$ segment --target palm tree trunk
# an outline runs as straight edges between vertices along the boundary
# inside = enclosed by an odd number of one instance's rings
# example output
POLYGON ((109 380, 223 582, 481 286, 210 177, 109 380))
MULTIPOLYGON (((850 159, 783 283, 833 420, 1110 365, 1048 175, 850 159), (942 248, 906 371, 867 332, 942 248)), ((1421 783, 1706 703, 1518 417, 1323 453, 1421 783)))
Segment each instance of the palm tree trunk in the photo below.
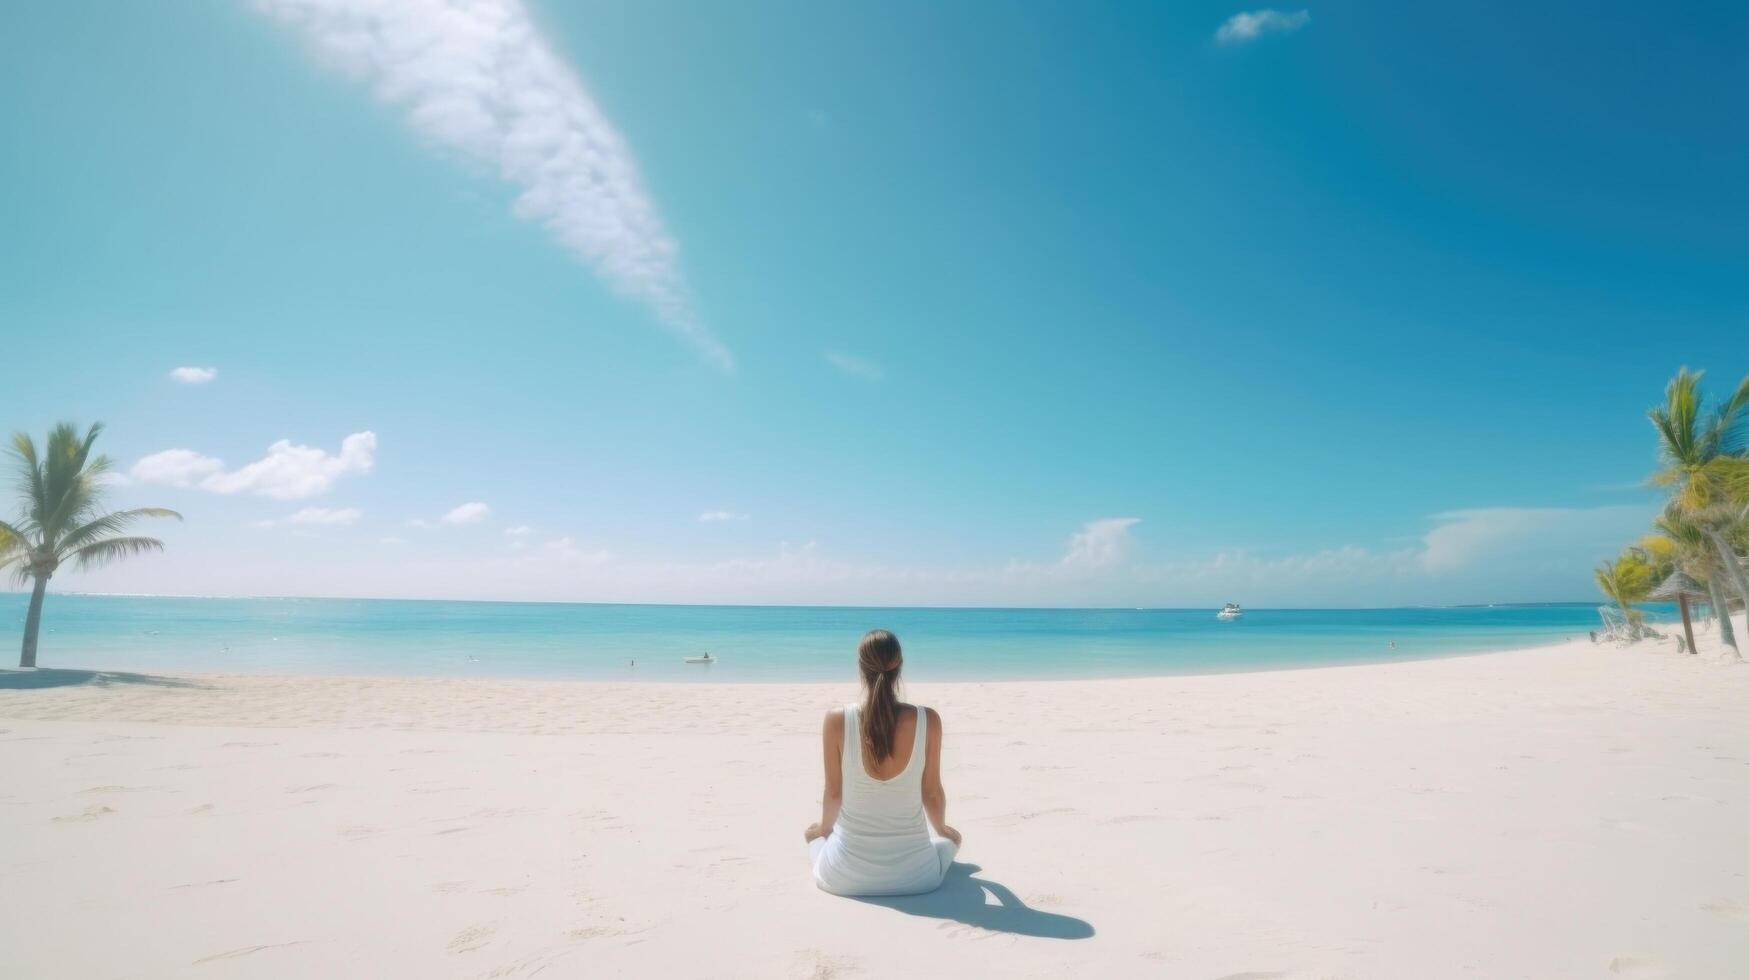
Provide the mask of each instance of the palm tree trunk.
MULTIPOLYGON (((1746 614, 1749 614, 1749 577, 1746 577, 1743 567, 1731 546, 1722 533, 1716 530, 1709 530, 1707 534, 1714 544, 1730 578, 1745 605, 1746 614)), ((1724 620, 1730 621, 1730 612, 1728 602, 1723 611, 1724 620)))
POLYGON ((38 638, 45 593, 47 577, 37 576, 35 582, 26 618, 22 642, 20 668, 36 668, 38 638))
POLYGON ((1678 594, 1678 600, 1681 617, 1688 650, 1691 655, 1697 653, 1692 625, 1689 600, 1687 594, 1678 594))
POLYGON ((1741 661, 1742 657, 1738 650, 1733 626, 1724 593, 1715 576, 1709 576, 1709 591, 1715 615, 1718 619, 1721 640, 1724 646, 1728 648, 1734 660, 1741 661))

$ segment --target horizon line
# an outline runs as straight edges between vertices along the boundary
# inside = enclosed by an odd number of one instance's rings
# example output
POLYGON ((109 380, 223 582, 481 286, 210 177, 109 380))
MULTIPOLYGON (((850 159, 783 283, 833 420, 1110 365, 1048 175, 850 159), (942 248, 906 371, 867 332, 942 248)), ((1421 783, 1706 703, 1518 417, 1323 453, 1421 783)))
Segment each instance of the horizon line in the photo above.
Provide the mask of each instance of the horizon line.
MULTIPOLYGON (((420 597, 263 594, 187 594, 54 591, 54 595, 107 598, 148 598, 218 600, 355 601, 374 602, 440 602, 496 604, 708 608, 908 610, 915 609, 981 611, 1197 611, 1218 607, 1203 605, 1157 606, 1107 605, 1056 606, 1004 605, 905 605, 814 603, 663 602, 420 597)), ((1369 606, 1314 606, 1296 605, 1248 607, 1255 611, 1354 611, 1420 609, 1472 609, 1510 607, 1608 605, 1582 599, 1564 600, 1517 601, 1369 606)), ((27 596, 28 591, 8 588, 0 593, 27 596)))

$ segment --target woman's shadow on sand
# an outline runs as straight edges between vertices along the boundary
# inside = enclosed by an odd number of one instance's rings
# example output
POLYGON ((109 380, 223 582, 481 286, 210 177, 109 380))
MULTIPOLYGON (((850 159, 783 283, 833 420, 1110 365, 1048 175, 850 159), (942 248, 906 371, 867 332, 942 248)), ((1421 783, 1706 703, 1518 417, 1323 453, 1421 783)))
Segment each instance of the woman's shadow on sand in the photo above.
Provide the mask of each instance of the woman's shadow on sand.
POLYGON ((908 914, 955 921, 990 931, 1052 939, 1086 939, 1096 932, 1091 924, 1081 919, 1030 908, 1006 887, 998 883, 973 877, 981 866, 956 862, 950 867, 940 889, 920 895, 873 897, 859 897, 857 901, 894 909, 908 914))

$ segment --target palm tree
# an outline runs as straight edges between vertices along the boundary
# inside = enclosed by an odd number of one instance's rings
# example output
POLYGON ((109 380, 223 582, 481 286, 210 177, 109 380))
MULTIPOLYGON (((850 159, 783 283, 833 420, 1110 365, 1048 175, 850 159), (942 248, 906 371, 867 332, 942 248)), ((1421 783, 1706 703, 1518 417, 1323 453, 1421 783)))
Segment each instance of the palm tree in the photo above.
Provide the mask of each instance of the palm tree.
POLYGON ((161 540, 122 534, 142 517, 182 517, 177 512, 161 508, 143 508, 101 514, 102 478, 112 465, 105 456, 91 456, 91 446, 104 428, 95 423, 82 438, 70 422, 53 428, 41 453, 29 434, 17 433, 12 440, 23 513, 15 522, 0 522, 0 568, 12 566, 16 582, 34 581, 24 629, 20 663, 22 668, 35 668, 41 615, 47 582, 68 561, 78 568, 89 568, 145 552, 163 550, 161 540))
POLYGON ((1631 548, 1624 550, 1615 560, 1604 562, 1593 572, 1600 590, 1619 606, 1633 638, 1639 638, 1643 615, 1632 607, 1634 603, 1644 600, 1654 584, 1652 567, 1643 554, 1631 548))
MULTIPOLYGON (((1720 575, 1713 577, 1731 583, 1744 602, 1749 605, 1749 580, 1729 538, 1736 532, 1742 502, 1749 493, 1749 458, 1743 451, 1749 447, 1749 376, 1702 422, 1701 415, 1700 373, 1682 367, 1667 387, 1665 404, 1651 410, 1649 416, 1659 435, 1662 468, 1652 476, 1651 483, 1671 489, 1671 501, 1685 519, 1694 525, 1718 555, 1720 575)), ((1724 605, 1716 605, 1727 635, 1731 633, 1728 595, 1724 605)), ((1714 585, 1723 594, 1722 585, 1714 585)))
MULTIPOLYGON (((1637 547, 1647 554, 1655 569, 1655 577, 1663 578, 1673 572, 1680 572, 1696 582, 1705 585, 1716 613, 1720 599, 1718 555, 1700 528, 1686 519, 1678 507, 1672 502, 1653 523, 1657 533, 1643 537, 1637 547)), ((1677 597, 1689 653, 1696 653, 1688 596, 1680 592, 1677 597)), ((1736 651, 1734 630, 1727 616, 1721 628, 1721 638, 1730 650, 1736 651)))

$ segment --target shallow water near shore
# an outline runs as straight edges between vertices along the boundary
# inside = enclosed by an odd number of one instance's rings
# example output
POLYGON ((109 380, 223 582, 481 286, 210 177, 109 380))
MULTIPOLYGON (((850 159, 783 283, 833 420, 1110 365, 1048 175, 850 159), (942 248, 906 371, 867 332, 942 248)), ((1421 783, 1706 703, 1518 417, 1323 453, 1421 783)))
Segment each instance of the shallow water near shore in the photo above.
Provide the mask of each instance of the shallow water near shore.
MULTIPOLYGON (((1585 603, 1452 608, 1250 610, 1237 622, 1218 622, 1212 609, 970 609, 617 605, 293 598, 212 598, 52 595, 47 598, 40 664, 138 671, 530 677, 681 681, 794 681, 850 679, 855 642, 869 627, 891 628, 905 642, 909 678, 947 681, 1111 677, 1242 671, 1398 660, 1515 648, 1582 636, 1599 625, 1596 605, 1585 603), (682 662, 707 651, 716 659, 709 666, 682 662)), ((0 618, 14 638, 23 621, 27 595, 0 593, 0 618)))

